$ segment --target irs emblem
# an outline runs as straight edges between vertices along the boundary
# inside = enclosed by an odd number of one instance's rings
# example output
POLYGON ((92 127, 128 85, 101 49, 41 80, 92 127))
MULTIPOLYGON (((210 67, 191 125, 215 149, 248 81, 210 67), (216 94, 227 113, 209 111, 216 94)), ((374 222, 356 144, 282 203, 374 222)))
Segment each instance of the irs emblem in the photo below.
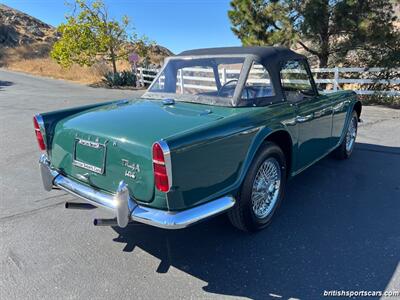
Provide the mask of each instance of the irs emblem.
POLYGON ((132 179, 136 179, 137 175, 140 171, 140 166, 139 164, 131 163, 126 159, 122 159, 122 165, 127 168, 125 171, 124 175, 132 179))

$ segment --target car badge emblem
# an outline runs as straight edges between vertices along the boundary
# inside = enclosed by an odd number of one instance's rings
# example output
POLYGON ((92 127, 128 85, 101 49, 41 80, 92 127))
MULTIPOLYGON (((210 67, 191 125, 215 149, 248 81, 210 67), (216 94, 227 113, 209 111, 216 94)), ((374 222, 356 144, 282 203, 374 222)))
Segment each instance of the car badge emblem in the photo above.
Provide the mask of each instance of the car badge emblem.
POLYGON ((137 175, 140 171, 140 165, 138 164, 133 163, 129 162, 130 161, 126 159, 122 159, 122 165, 127 168, 125 171, 124 176, 132 179, 136 179, 137 175))

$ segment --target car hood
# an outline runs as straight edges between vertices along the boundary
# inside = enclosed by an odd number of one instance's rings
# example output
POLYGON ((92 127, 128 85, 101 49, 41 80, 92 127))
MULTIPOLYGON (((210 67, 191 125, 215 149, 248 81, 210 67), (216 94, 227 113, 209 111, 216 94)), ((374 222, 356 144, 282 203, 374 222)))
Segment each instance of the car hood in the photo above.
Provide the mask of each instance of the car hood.
POLYGON ((147 202, 152 200, 154 196, 154 189, 151 148, 153 143, 159 140, 218 120, 231 113, 231 108, 215 108, 211 106, 198 104, 177 102, 173 105, 167 105, 161 100, 152 100, 139 99, 128 101, 119 101, 75 114, 59 121, 55 128, 50 151, 52 165, 66 175, 78 180, 82 180, 91 185, 110 192, 115 192, 120 181, 124 180, 128 185, 131 194, 141 201, 147 202), (97 148, 77 143, 78 140, 89 141, 102 145, 97 148), (77 165, 76 160, 97 168, 93 170, 77 165), (139 172, 132 167, 138 166, 139 172))

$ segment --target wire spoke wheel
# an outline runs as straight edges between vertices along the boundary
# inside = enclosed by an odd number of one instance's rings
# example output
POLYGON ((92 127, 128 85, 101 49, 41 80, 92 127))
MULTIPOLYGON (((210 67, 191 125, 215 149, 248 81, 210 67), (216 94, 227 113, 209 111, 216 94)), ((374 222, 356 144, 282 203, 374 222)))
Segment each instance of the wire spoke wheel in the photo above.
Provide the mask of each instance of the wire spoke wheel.
POLYGON ((256 217, 262 219, 268 216, 272 211, 278 199, 281 183, 281 170, 279 162, 275 158, 271 157, 262 163, 258 170, 253 183, 252 190, 251 198, 252 206, 253 211, 256 217))
POLYGON ((353 117, 349 125, 346 135, 346 151, 349 152, 351 151, 355 143, 355 141, 357 133, 357 121, 356 117, 353 117))
POLYGON ((274 143, 269 141, 265 141, 259 150, 248 170, 238 195, 237 201, 233 208, 228 211, 228 216, 233 226, 244 231, 255 232, 269 226, 275 213, 283 199, 286 185, 286 158, 284 153, 280 147, 274 143))

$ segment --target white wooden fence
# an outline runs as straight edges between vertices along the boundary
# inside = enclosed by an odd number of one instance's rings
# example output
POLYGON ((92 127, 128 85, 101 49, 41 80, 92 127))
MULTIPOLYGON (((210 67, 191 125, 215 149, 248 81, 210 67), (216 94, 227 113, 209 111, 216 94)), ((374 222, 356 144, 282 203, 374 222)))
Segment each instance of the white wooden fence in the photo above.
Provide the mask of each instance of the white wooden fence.
MULTIPOLYGON (((361 95, 380 94, 391 96, 400 96, 400 89, 385 89, 373 90, 361 88, 373 84, 385 84, 400 87, 400 78, 390 79, 378 79, 377 76, 386 69, 382 68, 342 67, 344 68, 334 67, 336 68, 317 68, 311 69, 316 83, 323 83, 327 84, 327 88, 324 92, 328 93, 343 89, 350 89, 361 95), (326 75, 321 76, 319 75, 325 73, 326 75), (358 76, 354 76, 355 72, 358 76)), ((206 84, 184 84, 185 81, 192 81, 209 82, 214 80, 210 77, 190 76, 183 75, 181 73, 177 75, 179 79, 178 84, 182 90, 184 86, 190 88, 197 88, 209 90, 213 90, 216 88, 206 84)), ((154 69, 138 68, 138 77, 139 81, 142 85, 151 84, 159 70, 160 69, 154 69)), ((227 79, 227 74, 239 74, 241 70, 233 70, 221 69, 221 77, 222 83, 225 83, 227 79)), ((213 71, 209 69, 199 69, 197 68, 190 71, 204 72, 208 73, 213 71)), ((400 74, 400 69, 390 70, 400 74)), ((298 73, 297 70, 291 70, 286 72, 298 73)), ((299 82, 302 80, 296 80, 296 83, 308 83, 306 82, 299 82)))

